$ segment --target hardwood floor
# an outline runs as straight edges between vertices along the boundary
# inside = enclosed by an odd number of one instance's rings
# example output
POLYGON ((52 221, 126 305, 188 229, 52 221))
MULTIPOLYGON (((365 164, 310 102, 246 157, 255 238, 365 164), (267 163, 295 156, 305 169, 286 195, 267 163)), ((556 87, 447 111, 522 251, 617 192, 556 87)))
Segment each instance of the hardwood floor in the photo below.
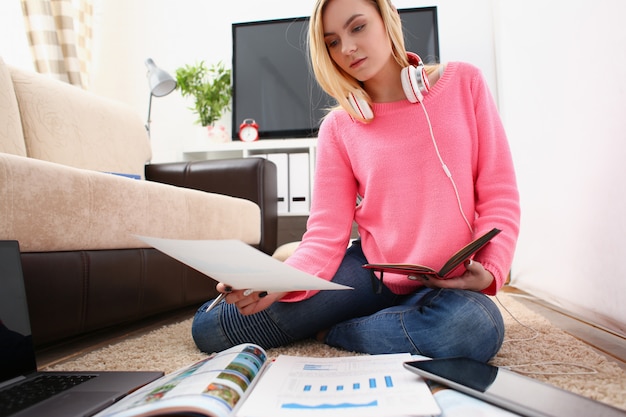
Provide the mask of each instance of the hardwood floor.
POLYGON ((569 312, 531 295, 514 287, 508 286, 503 289, 509 294, 514 296, 516 300, 547 319, 556 327, 591 346, 598 352, 606 356, 616 362, 621 368, 626 370, 626 338, 623 337, 611 331, 587 322, 583 319, 569 312))

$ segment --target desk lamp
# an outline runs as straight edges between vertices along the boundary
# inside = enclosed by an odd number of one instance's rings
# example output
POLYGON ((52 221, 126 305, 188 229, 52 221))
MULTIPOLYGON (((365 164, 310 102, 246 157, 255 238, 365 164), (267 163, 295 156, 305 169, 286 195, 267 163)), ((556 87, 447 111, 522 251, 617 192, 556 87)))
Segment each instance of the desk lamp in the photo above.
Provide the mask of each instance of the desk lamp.
POLYGON ((157 66, 151 58, 149 58, 144 62, 148 69, 147 76, 150 89, 150 95, 147 121, 145 126, 149 137, 150 135, 150 125, 151 121, 150 119, 152 98, 153 96, 160 97, 166 96, 176 88, 177 84, 174 78, 169 74, 157 66))

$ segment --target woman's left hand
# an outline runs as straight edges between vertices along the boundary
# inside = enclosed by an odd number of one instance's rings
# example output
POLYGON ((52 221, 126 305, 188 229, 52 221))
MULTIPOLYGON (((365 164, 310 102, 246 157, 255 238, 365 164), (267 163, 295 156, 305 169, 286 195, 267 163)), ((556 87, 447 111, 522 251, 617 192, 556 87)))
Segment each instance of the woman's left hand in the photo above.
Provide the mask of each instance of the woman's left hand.
POLYGON ((417 277, 420 282, 425 286, 431 288, 437 288, 460 289, 478 291, 484 290, 490 286, 494 279, 493 275, 478 262, 471 260, 465 262, 466 271, 461 276, 443 279, 438 279, 433 277, 421 276, 417 277))

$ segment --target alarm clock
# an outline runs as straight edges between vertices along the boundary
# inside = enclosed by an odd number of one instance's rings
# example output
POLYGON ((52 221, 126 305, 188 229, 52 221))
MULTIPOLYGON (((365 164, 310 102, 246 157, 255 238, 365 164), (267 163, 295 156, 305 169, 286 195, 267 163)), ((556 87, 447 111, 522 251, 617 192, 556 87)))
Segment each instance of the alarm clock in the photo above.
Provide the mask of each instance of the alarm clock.
POLYGON ((245 119, 240 126, 239 135, 240 140, 245 142, 249 142, 256 141, 259 137, 258 128, 258 124, 252 119, 245 119))

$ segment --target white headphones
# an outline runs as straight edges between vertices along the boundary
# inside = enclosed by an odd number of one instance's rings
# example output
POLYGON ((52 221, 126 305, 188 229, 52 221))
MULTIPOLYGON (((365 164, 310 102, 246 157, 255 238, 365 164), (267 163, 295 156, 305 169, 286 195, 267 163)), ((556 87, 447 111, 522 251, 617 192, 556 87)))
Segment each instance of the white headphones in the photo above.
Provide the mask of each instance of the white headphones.
MULTIPOLYGON (((409 61, 409 66, 402 69, 401 74, 401 79, 402 85, 406 98, 412 103, 422 102, 425 93, 430 90, 430 86, 423 62, 417 54, 411 52, 407 52, 407 57, 409 61)), ((354 93, 350 92, 348 99, 354 110, 366 120, 370 120, 374 118, 373 111, 365 99, 355 96, 354 93)))

